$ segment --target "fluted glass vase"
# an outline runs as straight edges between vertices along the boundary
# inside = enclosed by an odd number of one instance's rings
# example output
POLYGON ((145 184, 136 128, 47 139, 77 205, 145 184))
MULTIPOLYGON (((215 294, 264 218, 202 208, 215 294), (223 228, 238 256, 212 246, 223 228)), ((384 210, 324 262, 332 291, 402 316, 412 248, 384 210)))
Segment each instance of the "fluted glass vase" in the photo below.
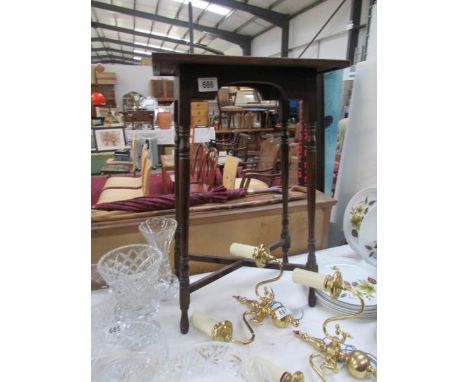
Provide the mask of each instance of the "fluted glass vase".
POLYGON ((97 266, 98 271, 109 286, 117 301, 115 312, 116 320, 147 319, 151 319, 155 317, 159 309, 159 303, 161 299, 161 289, 159 286, 160 275, 163 258, 161 251, 150 245, 137 244, 119 247, 106 253, 99 261, 97 266))
POLYGON ((142 222, 139 226, 139 230, 146 240, 148 244, 158 249, 162 254, 163 260, 161 264, 161 290, 162 295, 161 300, 166 301, 175 298, 179 292, 179 280, 172 272, 170 267, 169 254, 170 245, 177 227, 177 220, 170 218, 162 217, 160 218, 152 218, 142 222))

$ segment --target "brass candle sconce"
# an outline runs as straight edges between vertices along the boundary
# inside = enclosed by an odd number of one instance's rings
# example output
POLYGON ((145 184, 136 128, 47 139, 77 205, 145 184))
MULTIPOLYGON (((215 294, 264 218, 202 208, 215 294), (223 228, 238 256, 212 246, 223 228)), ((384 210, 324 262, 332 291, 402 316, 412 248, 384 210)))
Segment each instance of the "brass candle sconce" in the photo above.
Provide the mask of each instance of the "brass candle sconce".
POLYGON ((346 340, 352 336, 349 333, 342 331, 339 324, 335 324, 335 335, 331 335, 326 328, 328 324, 335 321, 358 318, 364 310, 364 300, 351 288, 344 283, 340 272, 336 272, 332 275, 325 275, 300 269, 294 269, 292 276, 294 282, 310 287, 322 289, 329 293, 333 299, 337 299, 342 291, 346 290, 354 294, 360 301, 361 306, 358 312, 348 315, 343 315, 331 317, 325 320, 322 327, 325 337, 330 341, 310 336, 297 330, 293 332, 297 337, 309 344, 320 353, 312 353, 309 358, 309 364, 322 381, 327 382, 321 370, 327 369, 332 370, 335 374, 339 372, 338 363, 344 363, 352 377, 359 379, 364 379, 371 375, 377 378, 377 369, 373 366, 370 355, 364 351, 358 350, 346 351, 346 340), (313 362, 319 357, 324 361, 318 366, 313 362))
POLYGON ((237 344, 246 345, 250 344, 255 338, 255 334, 248 321, 246 317, 247 312, 243 314, 243 320, 249 331, 251 335, 250 339, 244 340, 240 340, 233 338, 233 325, 231 321, 225 320, 219 322, 204 314, 200 312, 196 312, 192 314, 191 320, 194 326, 203 332, 207 335, 214 341, 229 342, 237 344))
POLYGON ((262 244, 257 247, 237 243, 233 243, 230 248, 231 255, 249 258, 253 258, 257 267, 261 268, 265 267, 268 262, 273 262, 279 265, 279 274, 275 277, 258 282, 255 287, 255 293, 259 300, 254 300, 239 296, 233 296, 238 301, 248 306, 249 310, 247 314, 251 315, 250 322, 258 324, 263 322, 265 318, 270 317, 274 325, 279 328, 284 328, 290 325, 295 327, 299 326, 299 320, 294 317, 290 311, 279 302, 275 301, 275 295, 273 290, 265 285, 278 280, 282 277, 284 271, 282 262, 270 254, 269 250, 262 244), (264 286, 262 295, 259 290, 261 286, 264 286))

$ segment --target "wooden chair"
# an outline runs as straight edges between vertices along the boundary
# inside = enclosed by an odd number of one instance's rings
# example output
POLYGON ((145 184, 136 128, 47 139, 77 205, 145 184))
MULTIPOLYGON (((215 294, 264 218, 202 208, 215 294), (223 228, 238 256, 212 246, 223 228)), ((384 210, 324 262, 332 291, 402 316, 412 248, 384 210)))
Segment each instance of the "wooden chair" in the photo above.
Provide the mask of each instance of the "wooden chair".
MULTIPOLYGON (((222 88, 218 90, 217 96, 217 100, 220 116, 220 121, 222 121, 223 114, 225 114, 227 118, 227 128, 229 129, 231 124, 232 116, 238 113, 243 113, 243 108, 238 106, 234 106, 234 100, 231 99, 228 88, 222 88)), ((240 129, 243 126, 239 126, 240 129)))
POLYGON ((113 158, 109 158, 106 162, 106 164, 101 168, 100 172, 103 174, 109 174, 107 175, 118 174, 131 173, 135 174, 136 168, 137 157, 136 148, 136 139, 132 139, 130 154, 130 161, 115 161, 113 158))
POLYGON ((150 160, 146 157, 144 166, 145 168, 144 173, 142 173, 142 187, 137 189, 125 188, 116 188, 104 189, 101 193, 97 202, 97 204, 104 203, 108 203, 116 201, 132 199, 137 197, 148 196, 150 192, 150 183, 151 171, 152 165, 150 160))
POLYGON ((227 155, 225 161, 224 165, 222 183, 223 181, 223 186, 227 189, 236 189, 235 184, 237 176, 238 167, 241 160, 236 157, 231 155, 227 155))
MULTIPOLYGON (((202 143, 197 145, 196 149, 191 149, 194 153, 193 157, 190 158, 190 181, 197 183, 199 182, 201 170, 202 162, 208 151, 208 147, 202 143)), ((163 188, 164 193, 167 193, 168 182, 175 183, 175 174, 168 175, 168 171, 174 170, 174 154, 171 155, 161 155, 162 174, 163 188)))
POLYGON ((216 148, 212 147, 207 152, 203 157, 201 164, 201 168, 199 174, 199 180, 191 182, 190 187, 190 192, 203 192, 210 191, 214 186, 216 177, 216 173, 218 161, 218 152, 216 148))
POLYGON ((251 139, 250 134, 238 133, 234 135, 233 140, 219 140, 213 141, 213 145, 220 151, 225 151, 230 154, 242 159, 243 161, 247 161, 249 153, 248 150, 249 143, 251 139))
POLYGON ((141 157, 141 161, 142 167, 141 171, 140 176, 136 177, 125 176, 117 177, 111 177, 107 179, 103 189, 118 188, 131 188, 135 189, 138 188, 142 188, 143 184, 143 178, 142 174, 144 174, 146 169, 145 168, 149 161, 147 161, 148 157, 148 149, 147 144, 144 144, 142 148, 141 157))
POLYGON ((276 170, 280 146, 278 142, 271 137, 263 141, 257 157, 246 162, 242 162, 244 169, 242 172, 242 177, 236 179, 235 184, 235 188, 243 188, 251 190, 257 190, 271 187, 273 180, 281 174, 273 172, 276 170))

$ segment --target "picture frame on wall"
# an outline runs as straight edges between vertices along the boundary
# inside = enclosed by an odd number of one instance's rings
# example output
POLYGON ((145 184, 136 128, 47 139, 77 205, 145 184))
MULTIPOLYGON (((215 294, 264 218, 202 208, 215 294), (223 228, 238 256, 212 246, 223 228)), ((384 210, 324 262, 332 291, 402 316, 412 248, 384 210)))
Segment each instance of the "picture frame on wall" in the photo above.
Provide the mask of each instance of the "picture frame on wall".
POLYGON ((126 145, 126 140, 125 131, 124 127, 103 127, 99 128, 92 129, 94 136, 95 143, 97 152, 101 152, 112 151, 123 149, 126 145))

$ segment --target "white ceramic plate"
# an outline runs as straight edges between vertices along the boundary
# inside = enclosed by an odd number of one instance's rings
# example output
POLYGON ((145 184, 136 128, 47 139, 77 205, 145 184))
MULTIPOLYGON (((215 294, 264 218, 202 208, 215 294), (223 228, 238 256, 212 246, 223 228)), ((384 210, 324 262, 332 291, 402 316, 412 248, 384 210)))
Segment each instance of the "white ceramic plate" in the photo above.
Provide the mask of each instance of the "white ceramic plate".
MULTIPOLYGON (((355 289, 360 292, 361 296, 364 300, 366 308, 370 309, 377 305, 377 268, 358 258, 342 257, 331 257, 323 261, 319 262, 319 272, 323 274, 332 274, 337 270, 341 272, 344 281, 350 284, 355 289)), ((348 291, 344 291, 336 301, 331 299, 327 293, 318 290, 317 293, 333 304, 342 306, 353 309, 360 306, 360 302, 358 298, 348 291)))
POLYGON ((377 204, 377 187, 369 187, 360 191, 351 198, 345 210, 343 218, 343 229, 346 240, 351 247, 356 253, 360 254, 359 237, 363 219, 371 207, 377 204))
POLYGON ((377 205, 375 205, 369 209, 361 224, 358 243, 360 250, 360 254, 364 260, 374 266, 377 266, 377 205))

